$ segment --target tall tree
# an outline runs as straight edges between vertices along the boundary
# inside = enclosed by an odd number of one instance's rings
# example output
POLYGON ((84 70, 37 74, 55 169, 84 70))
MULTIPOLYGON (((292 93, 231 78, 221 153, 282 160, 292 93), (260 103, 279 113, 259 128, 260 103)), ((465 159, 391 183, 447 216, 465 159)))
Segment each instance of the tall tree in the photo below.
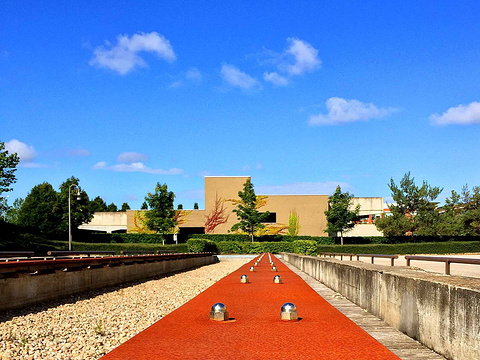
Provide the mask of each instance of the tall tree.
POLYGON ((402 178, 398 186, 397 186, 392 178, 389 185, 394 202, 388 206, 392 215, 377 219, 375 223, 378 230, 383 231, 385 235, 404 235, 408 233, 413 237, 415 234, 432 235, 436 235, 438 232, 437 228, 439 220, 436 199, 443 190, 443 188, 437 187, 431 187, 425 180, 420 187, 416 185, 413 176, 412 178, 409 171, 402 178))
POLYGON ((120 211, 124 212, 128 210, 130 210, 130 205, 129 207, 128 203, 124 202, 122 205, 121 209, 120 211))
POLYGON ((89 222, 93 217, 93 212, 90 207, 90 202, 87 192, 82 189, 78 194, 79 183, 79 179, 73 176, 64 181, 60 186, 57 201, 56 210, 61 216, 61 221, 58 225, 58 233, 68 233, 68 211, 69 213, 68 203, 69 195, 71 198, 71 211, 72 231, 75 232, 79 225, 89 222))
POLYGON ((350 231, 355 225, 354 221, 359 217, 360 205, 358 205, 352 210, 352 200, 354 195, 347 192, 342 193, 340 185, 338 185, 333 195, 329 197, 329 210, 325 211, 325 214, 327 218, 327 228, 324 230, 329 233, 336 233, 340 232, 341 238, 341 245, 343 245, 343 233, 350 231))
MULTIPOLYGON (((233 225, 231 229, 232 231, 236 231, 240 230, 249 234, 253 243, 254 239, 254 232, 265 227, 262 223, 266 221, 270 213, 268 212, 262 213, 258 210, 259 202, 255 193, 253 185, 249 177, 244 184, 243 191, 239 191, 238 194, 240 201, 235 201, 237 207, 233 211, 237 216, 239 222, 233 225)), ((265 198, 259 201, 266 201, 265 198)))
POLYGON ((96 196, 90 203, 89 205, 92 212, 106 212, 107 210, 107 205, 105 201, 99 196, 96 196))
POLYGON ((177 210, 183 210, 183 204, 178 204, 177 206, 177 210))
POLYGON ((175 220, 174 200, 175 196, 173 192, 169 191, 166 184, 161 185, 157 183, 154 193, 149 193, 145 198, 150 210, 146 212, 146 219, 145 223, 149 230, 153 230, 162 235, 162 242, 164 245, 164 234, 172 231, 176 225, 175 220))
POLYGON ((299 222, 299 218, 297 213, 295 209, 291 211, 289 215, 289 221, 288 230, 287 234, 291 236, 297 236, 299 232, 300 227, 299 222))
POLYGON ((19 220, 19 213, 22 206, 24 202, 24 198, 18 198, 16 199, 15 199, 12 206, 8 208, 7 212, 6 213, 6 220, 7 222, 15 224, 20 225, 19 220))
POLYGON ((145 201, 142 203, 141 210, 148 210, 148 206, 146 201, 145 201))
POLYGON ((197 202, 195 202, 193 208, 195 209, 199 209, 199 206, 197 202))
POLYGON ((62 217, 57 208, 57 194, 51 184, 44 182, 44 183, 34 186, 26 197, 18 212, 18 223, 28 227, 38 228, 41 233, 47 235, 51 235, 57 233, 57 226, 62 217))
POLYGON ((117 212, 118 210, 117 206, 112 202, 112 203, 107 206, 107 210, 105 211, 110 212, 117 212))
POLYGON ((15 171, 16 173, 16 167, 20 160, 16 153, 10 154, 5 148, 5 143, 0 141, 0 203, 1 211, 5 205, 6 207, 6 200, 2 194, 12 190, 11 185, 16 182, 15 171))
POLYGON ((462 204, 462 208, 461 221, 463 225, 464 231, 466 235, 472 235, 476 236, 480 235, 480 187, 476 186, 472 188, 472 191, 468 190, 468 186, 466 184, 462 190, 461 200, 462 204))

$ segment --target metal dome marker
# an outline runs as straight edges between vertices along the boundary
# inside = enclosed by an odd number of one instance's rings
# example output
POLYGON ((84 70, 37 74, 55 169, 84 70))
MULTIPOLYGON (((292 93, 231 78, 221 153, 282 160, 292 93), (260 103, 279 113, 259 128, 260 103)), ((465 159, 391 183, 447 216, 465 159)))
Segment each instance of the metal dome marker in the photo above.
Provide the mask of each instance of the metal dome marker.
POLYGON ((242 274, 244 275, 241 275, 240 280, 241 283, 249 283, 249 280, 247 275, 246 274, 242 274))
POLYGON ((271 270, 275 272, 277 271, 277 270, 276 266, 273 266, 271 270))
POLYGON ((289 321, 294 320, 298 320, 298 315, 296 306, 292 303, 288 302, 284 304, 283 304, 281 308, 281 320, 289 321))
POLYGON ((222 303, 215 303, 212 307, 210 313, 210 320, 219 321, 225 321, 229 319, 229 315, 225 305, 222 303))
POLYGON ((251 266, 250 268, 250 272, 251 270, 252 272, 256 270, 255 269, 254 266, 251 266))
POLYGON ((273 279, 273 283, 277 284, 281 284, 282 282, 282 280, 280 276, 279 275, 275 275, 273 279))

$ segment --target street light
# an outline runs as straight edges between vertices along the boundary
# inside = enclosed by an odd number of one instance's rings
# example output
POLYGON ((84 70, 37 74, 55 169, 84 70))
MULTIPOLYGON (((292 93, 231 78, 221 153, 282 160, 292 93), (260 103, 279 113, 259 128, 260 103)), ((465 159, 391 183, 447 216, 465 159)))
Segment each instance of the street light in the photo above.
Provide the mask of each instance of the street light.
POLYGON ((80 195, 81 189, 78 185, 74 184, 71 184, 69 187, 68 207, 69 232, 69 251, 73 250, 72 249, 72 242, 71 223, 71 188, 74 187, 76 188, 77 192, 77 200, 81 200, 81 196, 80 195))

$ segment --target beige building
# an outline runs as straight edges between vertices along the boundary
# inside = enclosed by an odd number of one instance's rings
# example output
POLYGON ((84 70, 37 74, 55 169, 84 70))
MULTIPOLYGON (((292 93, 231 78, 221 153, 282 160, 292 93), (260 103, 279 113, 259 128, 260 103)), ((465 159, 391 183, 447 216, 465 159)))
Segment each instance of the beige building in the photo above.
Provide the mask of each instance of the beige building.
MULTIPOLYGON (((180 220, 177 230, 183 239, 189 234, 205 233, 205 220, 217 210, 216 203, 223 204, 223 215, 229 218, 226 222, 215 227, 211 233, 216 234, 226 234, 237 221, 236 214, 231 211, 236 207, 234 203, 228 200, 239 200, 238 192, 242 190, 244 183, 251 177, 243 176, 206 176, 205 181, 205 210, 184 210, 178 213, 180 220)), ((299 235, 320 236, 329 236, 324 231, 327 225, 325 213, 328 208, 328 195, 266 195, 265 200, 265 205, 258 209, 262 212, 269 211, 270 215, 266 224, 267 232, 274 233, 288 226, 290 212, 295 211, 299 219, 299 235)), ((143 224, 144 211, 134 210, 129 210, 123 213, 95 213, 93 220, 88 224, 81 225, 81 229, 97 230, 110 232, 111 229, 130 233, 141 232, 148 232, 143 224), (115 225, 101 222, 110 220, 115 221, 115 225), (110 218, 109 214, 117 214, 118 218, 110 218), (122 227, 117 226, 121 221, 122 227), (103 225, 105 230, 100 229, 103 225)), ((383 198, 379 197, 371 198, 354 198, 353 207, 360 204, 360 220, 353 230, 345 234, 345 236, 382 236, 376 229, 372 219, 381 215, 383 211, 383 198)), ((286 233, 286 229, 279 233, 286 233)))

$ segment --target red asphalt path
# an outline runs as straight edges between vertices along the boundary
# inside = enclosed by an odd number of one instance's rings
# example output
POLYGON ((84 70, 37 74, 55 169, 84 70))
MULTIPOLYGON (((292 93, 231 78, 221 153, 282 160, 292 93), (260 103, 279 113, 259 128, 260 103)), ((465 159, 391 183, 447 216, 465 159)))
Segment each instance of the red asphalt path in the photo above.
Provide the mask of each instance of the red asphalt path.
POLYGON ((272 255, 272 259, 278 271, 272 272, 267 253, 253 272, 248 271, 256 259, 219 281, 196 297, 103 357, 102 360, 135 359, 250 359, 293 359, 297 360, 310 359, 387 359, 400 359, 328 303, 300 278, 272 255), (225 303, 231 320, 224 322, 210 321, 209 316, 210 307, 217 302, 225 303), (280 308, 286 302, 293 302, 298 310, 299 321, 280 321, 280 308), (246 274, 250 281, 249 285, 240 283, 241 274, 246 274), (273 278, 276 274, 281 276, 283 284, 273 284, 273 278))

